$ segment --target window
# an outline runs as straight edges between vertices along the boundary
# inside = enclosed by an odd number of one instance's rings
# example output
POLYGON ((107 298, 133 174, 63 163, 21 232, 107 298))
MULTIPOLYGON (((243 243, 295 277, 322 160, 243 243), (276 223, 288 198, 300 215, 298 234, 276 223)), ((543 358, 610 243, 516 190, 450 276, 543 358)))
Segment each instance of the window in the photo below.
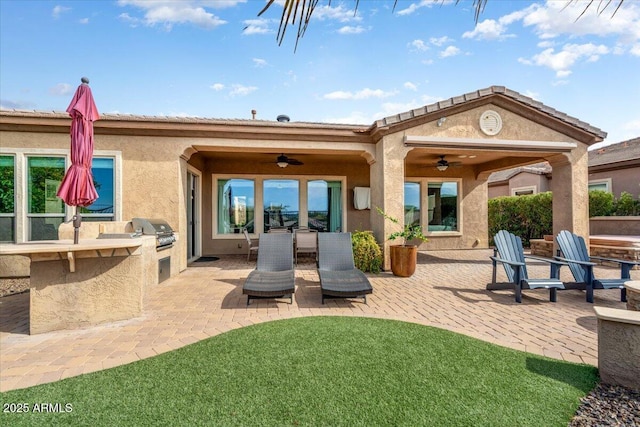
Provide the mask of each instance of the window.
POLYGON ((79 211, 82 215, 83 221, 113 221, 114 215, 115 196, 114 191, 115 180, 114 159, 108 158, 94 157, 92 163, 92 172, 94 185, 98 193, 99 197, 93 204, 87 207, 80 207, 79 211))
POLYGON ((277 227, 283 227, 290 228, 299 226, 299 181, 290 179, 269 179, 263 181, 264 220, 264 231, 267 232, 270 228, 277 227))
POLYGON ((611 179, 602 179, 600 180, 593 180, 589 181, 588 186, 588 191, 598 190, 607 192, 611 193, 612 191, 612 185, 611 179))
POLYGON ((0 242, 15 242, 15 157, 2 155, 0 158, 0 242))
POLYGON ((312 180, 308 182, 308 188, 307 192, 308 196, 307 212, 308 216, 308 227, 320 231, 328 231, 333 232, 340 231, 342 227, 342 185, 341 181, 312 180))
POLYGON ((461 215, 460 180, 444 181, 435 180, 431 178, 412 178, 404 183, 404 224, 416 225, 421 224, 427 233, 460 233, 461 215))
MULTIPOLYGON (((65 219, 70 219, 77 208, 68 206, 56 195, 70 161, 69 149, 10 149, 0 148, 0 242, 18 242, 48 240, 58 240, 58 228, 65 219)), ((120 196, 121 153, 116 151, 107 151, 95 150, 92 162, 92 175, 99 198, 89 207, 77 207, 84 221, 112 221, 121 219, 120 196)))
POLYGON ((525 186, 527 187, 523 187, 513 188, 511 191, 511 195, 513 196, 532 195, 537 193, 537 189, 536 186, 525 186))
POLYGON ((405 225, 420 225, 420 183, 412 182, 406 182, 404 185, 404 199, 405 225))
POLYGON ((241 231, 242 225, 246 221, 246 226, 249 232, 254 234, 267 232, 274 227, 284 227, 290 229, 300 226, 305 226, 320 231, 340 231, 344 229, 346 221, 346 213, 343 207, 346 203, 345 186, 347 180, 343 177, 335 177, 331 176, 322 178, 302 176, 255 176, 249 179, 242 175, 213 175, 213 200, 217 201, 218 206, 213 219, 213 238, 227 238, 241 231), (255 213, 255 208, 262 206, 262 213, 255 213), (246 220, 243 216, 246 210, 246 220))
POLYGON ((245 226, 249 232, 253 233, 255 229, 255 210, 254 187, 254 181, 245 179, 220 179, 217 181, 218 189, 218 225, 217 229, 219 234, 240 233, 245 226))
POLYGON ((27 196, 28 206, 27 215, 29 219, 29 240, 57 240, 57 229, 64 219, 65 215, 65 206, 62 200, 56 196, 57 191, 65 174, 65 157, 27 157, 27 196))
POLYGON ((427 188, 428 206, 428 232, 447 231, 459 231, 458 226, 459 205, 458 190, 458 182, 455 181, 451 182, 444 181, 442 182, 428 182, 427 188))

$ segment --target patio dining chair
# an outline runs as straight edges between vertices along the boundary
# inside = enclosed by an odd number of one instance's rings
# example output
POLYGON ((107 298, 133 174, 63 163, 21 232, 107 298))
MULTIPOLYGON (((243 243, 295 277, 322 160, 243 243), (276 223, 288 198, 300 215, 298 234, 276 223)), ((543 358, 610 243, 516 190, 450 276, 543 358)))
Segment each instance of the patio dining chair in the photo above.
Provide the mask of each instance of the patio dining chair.
POLYGON ((505 230, 500 230, 494 237, 495 248, 494 249, 494 256, 490 256, 493 266, 492 283, 487 286, 487 290, 493 290, 515 288, 515 300, 518 304, 522 302, 522 289, 549 289, 549 298, 551 302, 556 302, 558 289, 565 289, 563 282, 559 279, 560 269, 562 265, 567 265, 566 263, 556 260, 528 255, 525 256, 521 238, 505 230), (550 271, 549 278, 530 278, 527 271, 526 259, 531 259, 544 262, 550 264, 550 271), (505 284, 500 283, 496 283, 496 271, 498 261, 503 265, 509 282, 505 284))
POLYGON ((248 251, 247 256, 247 261, 250 261, 251 254, 254 252, 257 254, 259 250, 259 244, 257 243, 255 244, 253 243, 248 231, 247 228, 243 228, 243 233, 247 242, 248 251))
POLYGON ((296 230, 294 234, 295 260, 296 266, 298 263, 298 255, 302 253, 305 254, 309 254, 313 255, 315 261, 317 259, 318 245, 317 241, 318 237, 318 232, 315 230, 310 230, 296 230))
POLYGON ((291 231, 286 227, 271 227, 270 229, 269 227, 268 233, 291 233, 291 231))
POLYGON ((355 267, 352 246, 351 233, 341 233, 327 232, 318 234, 318 270, 322 295, 322 305, 326 298, 362 298, 367 305, 367 295, 372 294, 373 289, 366 275, 360 270, 355 267))
POLYGON ((293 262, 293 243, 291 234, 283 233, 261 233, 260 238, 260 249, 258 253, 256 268, 250 272, 243 286, 243 294, 247 296, 247 306, 252 299, 269 298, 289 298, 292 304, 295 290, 295 276, 293 262))
POLYGON ((586 301, 590 303, 594 303, 594 289, 620 289, 620 300, 626 303, 626 290, 624 283, 630 280, 630 270, 635 266, 640 265, 640 262, 625 260, 592 256, 589 255, 584 238, 571 232, 563 229, 556 238, 559 248, 558 254, 555 258, 567 263, 579 289, 586 289, 586 301), (594 268, 597 264, 591 261, 593 260, 611 262, 620 265, 620 278, 602 279, 595 278, 594 268))

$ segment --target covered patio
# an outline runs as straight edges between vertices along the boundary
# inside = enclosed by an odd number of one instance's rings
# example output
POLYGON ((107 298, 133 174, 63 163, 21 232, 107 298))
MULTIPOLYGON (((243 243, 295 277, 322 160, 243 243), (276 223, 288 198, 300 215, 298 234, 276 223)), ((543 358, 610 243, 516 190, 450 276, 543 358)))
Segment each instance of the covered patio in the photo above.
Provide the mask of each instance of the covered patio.
MULTIPOLYGON (((355 300, 332 300, 322 305, 317 273, 313 261, 302 257, 296 271, 296 291, 293 302, 267 300, 254 302, 248 308, 241 289, 244 280, 256 263, 246 261, 245 255, 226 255, 216 261, 191 263, 185 271, 147 290, 142 315, 127 321, 115 322, 78 330, 65 330, 33 335, 28 334, 28 293, 0 298, 0 390, 5 391, 32 386, 141 360, 241 327, 268 321, 305 316, 360 316, 401 320, 446 329, 500 345, 561 360, 597 366, 597 323, 592 304, 586 303, 583 291, 572 290, 559 292, 557 303, 550 303, 546 292, 525 291, 522 304, 514 303, 513 291, 486 291, 485 286, 491 279, 490 249, 420 252, 417 272, 410 278, 399 278, 387 273, 369 276, 374 289, 367 305, 355 300)), ((595 290, 595 306, 624 308, 617 292, 595 290)), ((530 275, 547 274, 547 266, 532 264, 530 275)), ((605 267, 596 267, 603 274, 615 274, 615 270, 605 267)), ((632 279, 640 280, 640 271, 632 270, 632 279)), ((561 278, 571 280, 566 268, 561 278)), ((504 272, 499 270, 498 280, 504 280, 504 272)))

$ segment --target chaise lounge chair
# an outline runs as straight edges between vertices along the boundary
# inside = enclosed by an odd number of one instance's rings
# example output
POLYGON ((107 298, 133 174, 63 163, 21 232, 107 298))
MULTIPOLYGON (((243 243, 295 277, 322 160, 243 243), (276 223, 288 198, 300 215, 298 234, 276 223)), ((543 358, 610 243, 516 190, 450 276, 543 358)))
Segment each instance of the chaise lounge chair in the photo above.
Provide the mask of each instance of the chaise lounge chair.
POLYGON ((525 255, 520 237, 516 236, 508 231, 501 230, 494 237, 495 248, 494 249, 494 256, 491 256, 493 266, 492 283, 487 286, 487 290, 493 290, 515 288, 515 301, 521 304, 522 292, 523 289, 549 289, 549 298, 551 302, 557 302, 557 289, 565 289, 563 282, 559 279, 560 267, 568 264, 555 260, 525 255), (532 259, 545 262, 550 264, 550 271, 549 278, 539 279, 528 278, 526 259, 532 259), (496 276, 497 262, 500 262, 504 267, 509 282, 505 284, 500 284, 496 283, 496 276))
POLYGON ((622 302, 626 302, 626 290, 624 283, 630 280, 630 271, 633 266, 640 265, 639 262, 624 260, 591 256, 589 255, 585 241, 582 237, 563 229, 556 238, 559 248, 559 252, 555 259, 562 261, 567 262, 578 287, 586 290, 586 301, 590 303, 594 303, 594 289, 620 289, 622 302), (597 279, 594 274, 593 267, 597 264, 591 261, 592 259, 617 263, 620 267, 620 278, 608 279, 597 279))
POLYGON ((351 233, 338 233, 328 232, 318 234, 319 275, 322 294, 322 305, 326 298, 363 298, 366 305, 367 303, 366 295, 373 293, 373 289, 366 275, 360 270, 355 267, 351 237, 351 233))
POLYGON ((268 298, 289 298, 292 304, 295 290, 295 276, 293 264, 293 242, 291 233, 261 233, 260 238, 260 249, 258 253, 256 269, 249 274, 243 286, 243 294, 247 295, 247 306, 251 299, 268 298))

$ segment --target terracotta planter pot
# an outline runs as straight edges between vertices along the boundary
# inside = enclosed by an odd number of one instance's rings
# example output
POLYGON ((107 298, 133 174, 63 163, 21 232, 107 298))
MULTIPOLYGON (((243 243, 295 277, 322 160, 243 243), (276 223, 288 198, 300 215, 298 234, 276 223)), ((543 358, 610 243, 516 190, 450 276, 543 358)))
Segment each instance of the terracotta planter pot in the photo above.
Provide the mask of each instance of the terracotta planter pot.
POLYGON ((392 271, 395 276, 404 277, 409 277, 413 275, 415 271, 417 262, 417 246, 413 245, 394 245, 390 247, 390 254, 392 271))

